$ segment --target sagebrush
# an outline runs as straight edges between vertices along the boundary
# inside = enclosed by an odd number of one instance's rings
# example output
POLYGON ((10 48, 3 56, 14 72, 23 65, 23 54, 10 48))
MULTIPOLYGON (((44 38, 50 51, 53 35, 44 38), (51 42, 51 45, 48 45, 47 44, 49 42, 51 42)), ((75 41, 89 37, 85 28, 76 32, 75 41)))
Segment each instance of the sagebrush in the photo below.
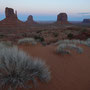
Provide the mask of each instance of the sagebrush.
POLYGON ((28 83, 30 80, 34 86, 35 85, 37 84, 37 79, 35 78, 37 78, 41 81, 48 82, 50 79, 50 72, 46 64, 41 60, 36 58, 37 59, 35 59, 30 56, 29 56, 24 52, 15 47, 11 48, 5 48, 1 50, 0 51, 0 86, 1 90, 3 90, 3 88, 8 87, 8 90, 15 90, 20 87, 25 88, 30 88, 33 86, 31 85, 28 86, 27 82, 28 83))
POLYGON ((22 38, 24 39, 19 39, 18 42, 18 44, 22 44, 27 43, 34 45, 38 44, 37 43, 34 38, 22 38))
POLYGON ((79 44, 84 45, 90 47, 90 38, 86 39, 88 40, 78 40, 74 39, 70 40, 66 39, 67 40, 62 40, 58 41, 55 45, 64 44, 73 44, 78 45, 79 44))
POLYGON ((79 53, 83 53, 83 49, 81 47, 77 46, 74 44, 61 44, 57 47, 56 51, 57 53, 66 54, 70 54, 70 50, 74 49, 75 50, 79 53))
POLYGON ((13 45, 11 41, 0 41, 0 49, 4 48, 8 47, 7 48, 15 46, 16 45, 13 45))

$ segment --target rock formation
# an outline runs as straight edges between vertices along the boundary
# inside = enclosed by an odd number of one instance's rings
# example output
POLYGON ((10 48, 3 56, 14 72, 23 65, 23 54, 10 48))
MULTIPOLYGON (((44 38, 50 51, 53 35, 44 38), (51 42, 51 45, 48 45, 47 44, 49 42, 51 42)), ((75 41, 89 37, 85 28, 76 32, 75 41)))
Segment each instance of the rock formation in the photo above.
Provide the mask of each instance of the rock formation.
POLYGON ((68 17, 66 13, 60 13, 59 15, 58 13, 57 19, 57 23, 64 24, 68 24, 69 22, 68 21, 68 17))
POLYGON ((5 12, 6 18, 12 18, 10 17, 14 18, 17 18, 17 13, 14 13, 14 9, 6 7, 5 12))
POLYGON ((83 23, 90 23, 90 19, 85 19, 84 18, 83 23))
POLYGON ((31 15, 30 15, 27 20, 26 23, 31 24, 38 24, 33 20, 33 16, 31 15))
POLYGON ((6 18, 1 21, 0 22, 0 26, 13 26, 11 27, 16 26, 23 26, 24 23, 19 20, 18 21, 17 12, 16 10, 14 14, 14 9, 6 7, 5 10, 5 14, 6 18))

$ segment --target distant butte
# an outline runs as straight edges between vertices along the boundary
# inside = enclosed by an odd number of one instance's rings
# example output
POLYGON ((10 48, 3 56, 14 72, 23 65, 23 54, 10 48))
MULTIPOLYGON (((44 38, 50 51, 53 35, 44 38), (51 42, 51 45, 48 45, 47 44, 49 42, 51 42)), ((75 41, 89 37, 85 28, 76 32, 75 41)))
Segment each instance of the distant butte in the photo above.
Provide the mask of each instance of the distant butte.
POLYGON ((84 18, 83 23, 90 23, 90 19, 85 19, 84 18))
POLYGON ((61 13, 57 15, 57 23, 60 24, 69 24, 68 19, 68 15, 65 13, 61 13))
MULTIPOLYGON (((13 26, 11 27, 16 26, 23 26, 26 25, 24 26, 29 25, 39 24, 33 20, 33 16, 31 15, 28 17, 26 22, 23 22, 19 20, 17 15, 17 11, 14 11, 14 9, 6 7, 5 10, 5 20, 4 18, 1 22, 0 20, 0 26, 4 26, 2 27, 7 26, 13 26)), ((70 24, 68 21, 68 15, 65 13, 61 13, 57 15, 57 21, 53 24, 70 24)), ((90 22, 90 19, 88 20, 85 19, 83 22, 90 22)))
POLYGON ((5 16, 6 18, 1 21, 0 22, 0 26, 22 26, 24 23, 22 21, 18 20, 17 13, 17 12, 16 10, 14 14, 14 9, 6 7, 5 10, 5 16))
POLYGON ((29 24, 36 24, 38 23, 33 20, 33 16, 31 15, 29 16, 28 17, 26 23, 29 24))
POLYGON ((17 13, 14 13, 14 9, 6 7, 5 12, 6 19, 7 18, 17 18, 17 13))

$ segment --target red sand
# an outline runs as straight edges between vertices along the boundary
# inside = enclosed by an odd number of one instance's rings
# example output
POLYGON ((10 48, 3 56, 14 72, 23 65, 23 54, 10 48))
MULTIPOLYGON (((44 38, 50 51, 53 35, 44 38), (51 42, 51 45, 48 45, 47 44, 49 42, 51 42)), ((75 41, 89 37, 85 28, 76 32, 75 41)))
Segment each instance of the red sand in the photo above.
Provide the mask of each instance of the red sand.
POLYGON ((72 55, 57 55, 55 52, 55 50, 56 46, 48 46, 44 47, 40 45, 33 46, 29 45, 31 46, 26 45, 28 46, 21 46, 19 47, 28 53, 32 56, 34 57, 38 57, 45 61, 50 68, 51 74, 51 81, 47 83, 39 83, 37 88, 33 88, 29 90, 90 90, 90 48, 83 46, 84 50, 84 53, 82 54, 72 53, 72 55))

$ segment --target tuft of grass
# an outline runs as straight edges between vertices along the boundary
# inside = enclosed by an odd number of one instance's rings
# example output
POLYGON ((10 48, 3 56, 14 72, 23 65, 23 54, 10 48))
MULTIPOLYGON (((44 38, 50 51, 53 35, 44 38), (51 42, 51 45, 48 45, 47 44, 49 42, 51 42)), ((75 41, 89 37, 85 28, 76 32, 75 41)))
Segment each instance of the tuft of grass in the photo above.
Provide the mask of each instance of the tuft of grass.
POLYGON ((18 44, 29 43, 33 45, 36 45, 37 43, 34 38, 22 38, 24 39, 19 39, 18 42, 18 44))
POLYGON ((67 37, 70 39, 71 39, 75 36, 71 33, 69 33, 67 37))
POLYGON ((84 45, 88 46, 89 48, 90 46, 90 38, 89 38, 85 41, 84 45))
POLYGON ((12 42, 8 41, 1 41, 0 44, 0 50, 4 48, 16 47, 18 46, 13 45, 12 42))
POLYGON ((80 40, 74 40, 76 39, 71 40, 65 39, 67 40, 62 40, 58 41, 55 45, 59 45, 56 50, 57 53, 66 54, 70 54, 70 51, 67 49, 74 49, 79 53, 83 53, 83 49, 82 48, 77 46, 79 44, 85 45, 89 47, 90 47, 90 39, 89 37, 86 41, 80 40))
POLYGON ((70 54, 70 50, 74 49, 75 50, 79 53, 83 53, 83 49, 82 48, 77 46, 74 44, 61 44, 57 47, 56 51, 57 53, 66 54, 70 54))
POLYGON ((61 40, 56 43, 56 45, 63 44, 76 44, 74 45, 79 44, 80 44, 88 46, 90 46, 90 42, 89 39, 85 41, 81 40, 74 40, 76 39, 71 40, 65 39, 67 40, 61 40))
POLYGON ((15 47, 12 48, 4 48, 1 50, 0 51, 0 86, 1 90, 3 90, 3 86, 4 88, 7 87, 8 87, 8 90, 17 90, 17 88, 31 88, 33 83, 33 85, 36 85, 37 83, 37 77, 40 81, 47 82, 51 79, 50 74, 50 72, 46 64, 42 60, 35 58, 37 59, 35 59, 30 56, 29 56, 24 52, 15 47), (27 83, 30 81, 32 82, 32 83, 29 87, 27 83))
POLYGON ((90 38, 88 38, 87 41, 90 42, 90 38))
POLYGON ((58 37, 59 35, 59 33, 55 32, 53 32, 54 37, 58 37))
POLYGON ((9 47, 13 47, 13 43, 10 41, 0 41, 0 45, 1 44, 4 46, 9 47))
POLYGON ((58 44, 81 44, 81 41, 79 40, 74 40, 76 39, 71 40, 65 39, 66 40, 61 40, 56 43, 56 44, 60 45, 58 44))
POLYGON ((45 41, 43 37, 41 36, 36 36, 34 37, 36 41, 43 42, 45 41))

